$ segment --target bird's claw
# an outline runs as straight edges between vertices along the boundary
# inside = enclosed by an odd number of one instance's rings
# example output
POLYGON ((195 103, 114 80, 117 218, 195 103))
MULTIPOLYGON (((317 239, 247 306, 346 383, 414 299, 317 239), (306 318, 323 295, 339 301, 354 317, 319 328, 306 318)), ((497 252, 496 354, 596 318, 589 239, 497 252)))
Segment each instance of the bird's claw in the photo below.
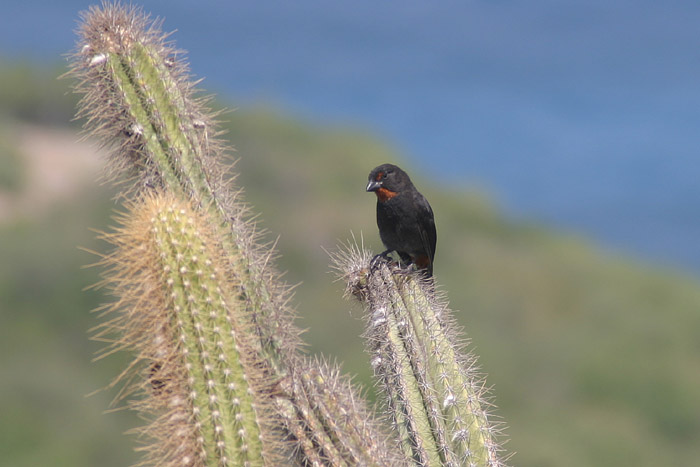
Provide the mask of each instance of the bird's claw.
POLYGON ((400 259, 398 262, 393 260, 389 255, 392 250, 387 250, 373 257, 370 262, 370 271, 375 272, 379 268, 382 263, 384 263, 396 274, 407 275, 416 270, 413 262, 403 263, 400 259))
POLYGON ((383 252, 376 255, 371 259, 370 264, 370 269, 372 272, 376 270, 380 265, 382 262, 386 262, 389 261, 388 253, 391 251, 387 250, 383 252))

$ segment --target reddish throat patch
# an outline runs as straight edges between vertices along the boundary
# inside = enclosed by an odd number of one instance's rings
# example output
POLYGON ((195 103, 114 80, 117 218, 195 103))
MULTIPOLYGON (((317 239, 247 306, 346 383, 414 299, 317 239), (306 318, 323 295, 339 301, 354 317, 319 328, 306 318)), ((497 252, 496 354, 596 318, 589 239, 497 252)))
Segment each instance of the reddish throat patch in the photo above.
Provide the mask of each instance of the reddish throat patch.
POLYGON ((382 187, 375 191, 377 197, 381 202, 385 202, 394 197, 399 194, 397 193, 399 192, 395 192, 382 187))

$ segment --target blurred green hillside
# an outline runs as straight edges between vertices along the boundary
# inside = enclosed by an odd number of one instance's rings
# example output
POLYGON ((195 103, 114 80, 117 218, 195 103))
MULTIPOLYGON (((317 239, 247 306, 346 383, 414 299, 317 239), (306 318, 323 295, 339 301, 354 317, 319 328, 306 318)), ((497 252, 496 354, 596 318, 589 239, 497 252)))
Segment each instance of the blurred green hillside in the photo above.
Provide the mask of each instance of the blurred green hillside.
MULTIPOLYGON (((434 207, 439 235, 435 273, 470 338, 491 386, 498 413, 507 423, 514 466, 695 465, 700 455, 700 281, 679 272, 657 269, 587 243, 584 239, 505 218, 482 195, 423 176, 382 141, 365 130, 313 126, 269 109, 248 109, 225 113, 221 120, 236 151, 238 180, 272 242, 278 237, 279 265, 289 283, 299 283, 295 300, 309 350, 336 358, 372 393, 371 372, 362 343, 362 309, 341 298, 343 287, 330 271, 327 253, 353 234, 376 252, 381 249, 374 221, 374 197, 363 190, 368 170, 388 160, 405 166, 434 207)), ((100 290, 82 290, 98 280, 99 269, 81 267, 96 260, 94 256, 77 248, 102 249, 91 229, 107 230, 114 208, 113 191, 96 180, 103 156, 92 142, 78 142, 77 125, 70 125, 75 103, 66 81, 55 81, 56 72, 0 62, 0 401, 0 464, 16 466, 122 466, 134 461, 134 440, 120 434, 137 422, 126 412, 103 414, 115 390, 84 396, 108 383, 117 374, 125 355, 90 363, 98 344, 89 341, 87 330, 98 322, 90 312, 104 300, 100 290)))

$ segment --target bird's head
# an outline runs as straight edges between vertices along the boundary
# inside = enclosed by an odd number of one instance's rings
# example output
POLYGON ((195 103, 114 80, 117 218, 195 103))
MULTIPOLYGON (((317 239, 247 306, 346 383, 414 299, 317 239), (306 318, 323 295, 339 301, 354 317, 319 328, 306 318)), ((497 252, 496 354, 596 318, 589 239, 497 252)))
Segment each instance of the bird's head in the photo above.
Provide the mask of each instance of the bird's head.
POLYGON ((406 187, 411 184, 410 178, 402 169, 395 165, 391 164, 384 164, 375 168, 370 172, 366 189, 367 192, 374 192, 380 200, 385 201, 397 195, 406 187))

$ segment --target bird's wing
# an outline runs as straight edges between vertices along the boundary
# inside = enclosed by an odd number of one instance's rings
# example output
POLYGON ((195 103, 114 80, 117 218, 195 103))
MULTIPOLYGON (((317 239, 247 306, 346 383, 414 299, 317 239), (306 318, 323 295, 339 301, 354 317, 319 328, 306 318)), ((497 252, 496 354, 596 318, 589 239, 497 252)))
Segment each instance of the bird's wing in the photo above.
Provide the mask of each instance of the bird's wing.
POLYGON ((428 254, 432 263, 434 259, 437 239, 437 235, 432 208, 425 197, 419 194, 417 198, 417 204, 419 208, 418 223, 419 231, 424 249, 428 254))

